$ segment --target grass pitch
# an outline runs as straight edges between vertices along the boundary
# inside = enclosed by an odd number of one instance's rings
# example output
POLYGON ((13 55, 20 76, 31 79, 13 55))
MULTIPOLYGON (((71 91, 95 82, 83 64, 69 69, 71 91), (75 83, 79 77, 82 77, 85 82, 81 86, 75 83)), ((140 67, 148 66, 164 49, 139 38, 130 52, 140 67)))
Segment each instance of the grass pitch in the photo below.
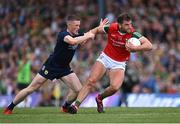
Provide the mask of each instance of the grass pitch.
POLYGON ((37 108, 15 108, 14 113, 11 115, 3 115, 2 113, 3 109, 1 107, 0 110, 1 111, 0 118, 0 123, 180 123, 180 108, 119 108, 121 107, 107 108, 105 109, 106 113, 99 114, 96 110, 96 108, 80 108, 80 109, 77 114, 72 115, 59 112, 59 108, 55 107, 39 107, 37 108))

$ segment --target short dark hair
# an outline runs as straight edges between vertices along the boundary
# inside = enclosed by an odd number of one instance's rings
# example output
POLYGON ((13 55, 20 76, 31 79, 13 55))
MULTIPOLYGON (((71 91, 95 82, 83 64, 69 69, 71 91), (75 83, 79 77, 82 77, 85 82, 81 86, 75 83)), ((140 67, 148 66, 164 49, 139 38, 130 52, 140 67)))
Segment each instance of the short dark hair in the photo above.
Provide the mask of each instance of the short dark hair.
POLYGON ((132 20, 131 16, 127 13, 123 13, 119 15, 117 19, 117 21, 120 25, 121 23, 122 25, 123 21, 128 21, 132 20))
POLYGON ((76 15, 68 15, 66 19, 66 21, 76 21, 76 20, 80 21, 80 18, 76 15))

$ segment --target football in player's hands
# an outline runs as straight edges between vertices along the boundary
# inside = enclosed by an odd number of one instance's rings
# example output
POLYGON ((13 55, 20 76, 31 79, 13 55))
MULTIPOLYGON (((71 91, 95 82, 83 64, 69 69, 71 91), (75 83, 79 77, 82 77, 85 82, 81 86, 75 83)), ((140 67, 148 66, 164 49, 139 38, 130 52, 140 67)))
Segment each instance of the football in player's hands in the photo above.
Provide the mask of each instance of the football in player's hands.
POLYGON ((127 43, 130 43, 134 45, 134 46, 138 46, 142 44, 141 43, 137 38, 131 37, 133 38, 128 39, 127 43))

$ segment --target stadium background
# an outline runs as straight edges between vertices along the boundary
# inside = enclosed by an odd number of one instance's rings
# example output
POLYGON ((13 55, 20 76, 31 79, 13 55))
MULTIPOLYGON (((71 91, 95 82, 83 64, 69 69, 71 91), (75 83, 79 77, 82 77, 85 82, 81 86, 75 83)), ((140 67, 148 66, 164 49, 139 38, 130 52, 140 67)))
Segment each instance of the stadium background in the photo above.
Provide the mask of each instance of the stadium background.
MULTIPOLYGON (((0 3, 0 107, 3 107, 9 103, 14 95, 18 92, 17 88, 18 84, 17 78, 19 73, 19 63, 25 59, 27 59, 31 64, 31 70, 27 70, 23 74, 30 72, 32 78, 33 78, 45 60, 52 51, 56 42, 57 33, 65 28, 65 17, 69 14, 79 14, 82 20, 81 23, 81 31, 85 31, 97 25, 101 17, 107 17, 110 22, 114 22, 119 14, 124 11, 128 11, 134 18, 134 25, 139 32, 148 37, 153 44, 153 51, 141 53, 133 53, 127 67, 125 82, 119 92, 114 96, 106 100, 106 106, 120 106, 123 101, 123 105, 136 106, 152 105, 157 106, 171 106, 176 107, 180 106, 180 39, 180 0, 120 0, 53 0, 53 2, 49 0, 1 0, 0 3), (157 102, 152 104, 155 100, 157 102)), ((85 81, 94 62, 99 54, 106 44, 106 35, 97 35, 95 40, 90 42, 78 49, 72 63, 72 67, 80 79, 82 83, 85 81)), ((48 82, 28 99, 29 101, 26 106, 54 106, 62 103, 65 95, 67 92, 67 87, 62 82, 60 83, 55 80, 52 82, 48 82)), ((102 91, 108 84, 108 78, 103 76, 103 79, 98 82, 95 91, 102 91)), ((82 106, 95 106, 92 99, 95 94, 91 94, 82 106)), ((30 77, 26 79, 31 80, 30 77)), ((23 104, 19 106, 24 106, 23 104)))

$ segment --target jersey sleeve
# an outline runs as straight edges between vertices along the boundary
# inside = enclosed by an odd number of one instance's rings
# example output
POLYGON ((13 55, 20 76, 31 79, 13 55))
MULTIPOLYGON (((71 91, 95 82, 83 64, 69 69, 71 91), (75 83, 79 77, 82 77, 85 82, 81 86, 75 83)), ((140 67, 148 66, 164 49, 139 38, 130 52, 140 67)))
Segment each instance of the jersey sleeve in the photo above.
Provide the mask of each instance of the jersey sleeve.
POLYGON ((58 35, 58 43, 60 41, 64 41, 64 37, 70 34, 67 32, 60 32, 58 35))
POLYGON ((138 39, 142 37, 143 35, 138 32, 134 32, 132 35, 132 37, 133 37, 138 39))
POLYGON ((107 33, 108 33, 109 29, 109 25, 105 25, 103 28, 104 32, 107 33))

